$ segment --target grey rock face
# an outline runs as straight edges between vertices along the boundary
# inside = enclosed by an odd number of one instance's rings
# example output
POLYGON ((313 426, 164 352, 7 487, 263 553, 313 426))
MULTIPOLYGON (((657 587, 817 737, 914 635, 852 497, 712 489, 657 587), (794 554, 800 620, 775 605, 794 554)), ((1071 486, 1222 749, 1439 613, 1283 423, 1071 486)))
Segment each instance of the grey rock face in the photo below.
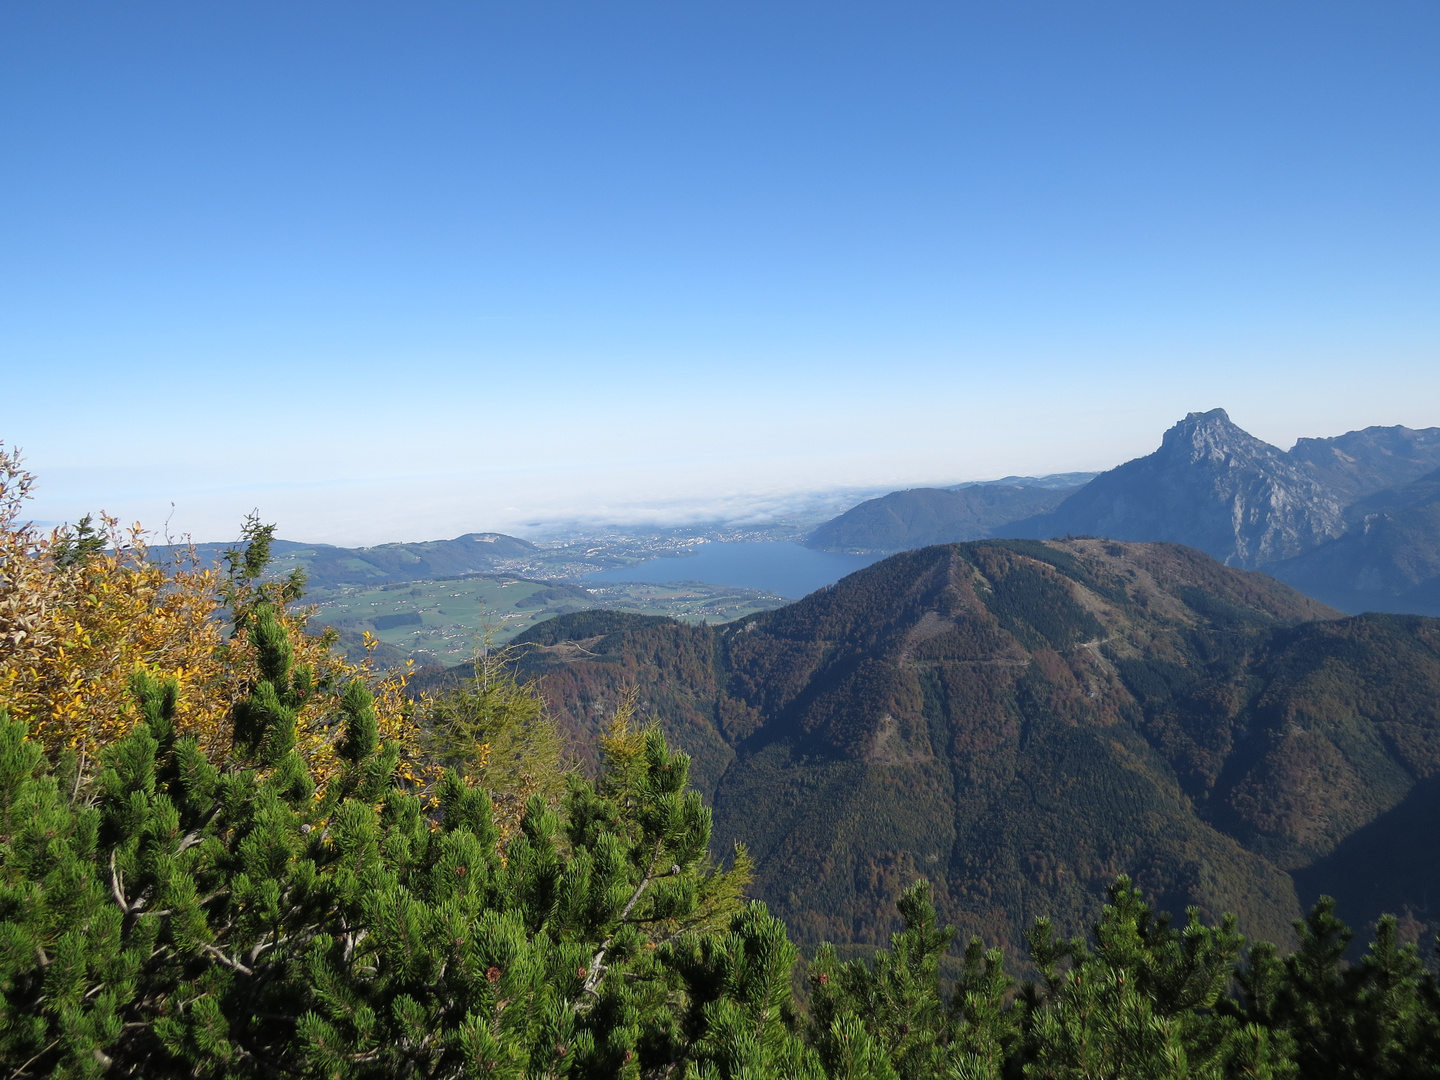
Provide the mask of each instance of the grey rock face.
POLYGON ((1349 528, 1343 536, 1296 557, 1264 568, 1273 576, 1346 612, 1381 611, 1440 616, 1440 468, 1402 487, 1377 493, 1353 503, 1346 513, 1349 528))
POLYGON ((1265 569, 1341 607, 1406 604, 1384 610, 1440 610, 1440 579, 1432 579, 1437 546, 1432 495, 1421 499, 1429 509, 1399 505, 1397 491, 1440 468, 1440 428, 1371 427, 1334 437, 1301 439, 1288 454, 1233 425, 1223 408, 1191 414, 1166 432, 1158 451, 1101 474, 1057 503, 1045 503, 1036 496, 1065 494, 1035 490, 1036 478, 1007 478, 1017 483, 897 492, 863 504, 815 530, 808 544, 834 550, 888 550, 983 537, 1050 537, 1088 535, 1135 541, 1172 541, 1195 547, 1231 566, 1265 569), (1416 590, 1435 592, 1427 607, 1416 608, 1416 590))
POLYGON ((1344 532, 1344 500, 1318 478, 1313 467, 1235 426, 1223 409, 1192 413, 1165 433, 1159 450, 1104 473, 1071 496, 1054 511, 1016 524, 1013 535, 1049 536, 1087 534, 1123 540, 1173 541, 1193 546, 1230 565, 1251 568, 1298 554, 1344 532))
POLYGON ((1313 475, 1348 503, 1379 491, 1405 485, 1440 467, 1440 428, 1412 429, 1402 426, 1364 428, 1335 437, 1300 439, 1288 454, 1291 458, 1310 467, 1313 475))

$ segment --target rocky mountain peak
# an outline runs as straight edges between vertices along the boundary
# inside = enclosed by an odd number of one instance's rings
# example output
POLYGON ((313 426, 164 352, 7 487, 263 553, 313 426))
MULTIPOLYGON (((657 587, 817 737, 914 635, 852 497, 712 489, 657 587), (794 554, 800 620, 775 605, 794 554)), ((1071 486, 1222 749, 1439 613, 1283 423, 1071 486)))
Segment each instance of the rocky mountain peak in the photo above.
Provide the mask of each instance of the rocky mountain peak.
POLYGON ((1027 535, 1048 536, 1086 534, 1126 540, 1171 540, 1191 545, 1228 564, 1252 568, 1302 552, 1343 531, 1342 504, 1317 479, 1311 466, 1237 427, 1222 408, 1191 413, 1165 433, 1159 450, 1100 475, 1049 514, 1015 524, 1027 535))
POLYGON ((1218 408, 1204 412, 1191 412, 1163 435, 1160 453, 1167 456, 1180 456, 1186 464, 1203 461, 1224 462, 1237 457, 1252 458, 1278 458, 1282 452, 1248 433, 1233 423, 1224 409, 1218 408))
POLYGON ((1188 413, 1184 419, 1176 424, 1172 430, 1207 426, 1227 427, 1237 431, 1241 430, 1233 424, 1224 408, 1216 408, 1204 412, 1196 411, 1188 413))

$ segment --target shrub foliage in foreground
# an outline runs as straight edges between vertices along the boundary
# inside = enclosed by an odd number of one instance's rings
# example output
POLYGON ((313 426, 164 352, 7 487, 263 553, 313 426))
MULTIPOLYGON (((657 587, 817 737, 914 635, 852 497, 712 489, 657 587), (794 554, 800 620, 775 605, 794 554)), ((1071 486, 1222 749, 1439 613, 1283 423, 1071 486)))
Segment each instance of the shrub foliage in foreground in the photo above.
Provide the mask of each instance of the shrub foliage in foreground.
MULTIPOLYGON (((0 718, 0 1059, 17 1075, 559 1076, 631 1074, 644 1063, 759 1062, 799 1050, 784 1025, 794 951, 769 915, 734 903, 725 875, 707 869, 708 815, 687 785, 687 761, 654 734, 616 738, 618 753, 601 783, 571 782, 563 819, 537 798, 503 852, 486 793, 448 775, 433 816, 395 781, 395 759, 379 748, 369 695, 358 682, 345 699, 344 771, 320 793, 294 751, 279 753, 268 767, 245 762, 220 770, 173 730, 174 684, 138 677, 135 686, 146 720, 112 749, 93 789, 48 764, 17 722, 0 718)), ((246 715, 273 725, 245 742, 283 748, 285 710, 259 704, 246 715)))

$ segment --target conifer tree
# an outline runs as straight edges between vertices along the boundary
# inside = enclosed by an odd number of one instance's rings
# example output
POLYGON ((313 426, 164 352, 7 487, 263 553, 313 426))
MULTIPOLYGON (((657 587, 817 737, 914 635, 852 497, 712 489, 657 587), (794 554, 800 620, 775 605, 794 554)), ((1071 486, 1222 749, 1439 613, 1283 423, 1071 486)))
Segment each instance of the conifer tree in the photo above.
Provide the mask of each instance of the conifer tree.
POLYGON ((985 952, 978 938, 968 945, 962 977, 947 1005, 940 988, 939 962, 954 940, 954 929, 938 926, 928 883, 921 880, 903 894, 898 904, 905 928, 892 937, 892 952, 879 952, 872 967, 860 961, 838 964, 833 947, 822 945, 810 976, 812 991, 810 1034, 828 1071, 834 1076, 897 1076, 905 1080, 945 1076, 952 1069, 967 1077, 998 1077, 1014 1034, 1013 1015, 1003 1007, 1010 985, 999 951, 985 952))
POLYGON ((1348 965, 1344 959, 1354 933, 1335 915, 1335 900, 1323 896, 1305 919, 1295 924, 1300 946, 1283 960, 1270 945, 1256 945, 1239 977, 1242 1014, 1273 1031, 1277 1040, 1290 1045, 1302 1077, 1329 1080, 1373 1079, 1440 1076, 1440 1024, 1435 977, 1425 970, 1413 945, 1400 946, 1394 916, 1383 916, 1376 925, 1376 936, 1360 965, 1348 965))
POLYGON ((702 1080, 739 1080, 750 1077, 822 1078, 819 1058, 804 1045, 798 1034, 798 1020, 793 1011, 791 979, 797 953, 782 924, 758 904, 752 904, 732 916, 727 933, 687 933, 666 948, 661 961, 675 969, 682 979, 689 1006, 675 1029, 669 1062, 688 1061, 687 1074, 702 1080))
POLYGON ((1293 1066, 1262 1025, 1243 1025, 1219 1006, 1243 942, 1230 915, 1217 927, 1203 926, 1198 909, 1190 908, 1184 930, 1173 930, 1168 916, 1156 916, 1127 877, 1122 877, 1110 888, 1110 900, 1094 930, 1094 951, 1082 939, 1060 940, 1047 920, 1039 920, 1029 935, 1032 957, 1043 981, 1027 986, 1022 996, 1024 1075, 1059 1080, 1114 1076, 1147 1080, 1182 1080, 1239 1075, 1277 1079, 1294 1075, 1293 1066))
MULTIPOLYGON (((456 769, 464 778, 494 792, 497 821, 505 837, 514 831, 531 797, 537 794, 553 806, 563 797, 568 766, 561 737, 535 684, 516 681, 511 671, 512 651, 493 648, 488 642, 478 650, 471 666, 471 675, 446 692, 421 698, 419 719, 424 750, 443 766, 456 769)), ((634 712, 634 702, 623 699, 617 715, 627 722, 634 712)))
POLYGON ((532 798, 515 837, 502 851, 488 793, 448 773, 432 810, 398 778, 397 751, 380 740, 369 690, 353 682, 340 700, 342 770, 321 790, 287 742, 305 675, 290 663, 282 624, 272 634, 263 607, 252 613, 263 673, 238 711, 234 757, 223 770, 207 761, 193 739, 175 736, 176 683, 138 674, 133 687, 142 722, 106 753, 103 774, 91 785, 51 767, 17 721, 0 720, 0 998, 0 1046, 16 1077, 52 1075, 213 1076, 640 1076, 642 1068, 700 1068, 724 1076, 748 1062, 799 1059, 784 1013, 794 953, 778 923, 754 908, 735 913, 736 888, 708 862, 709 815, 688 785, 688 758, 669 749, 657 730, 612 732, 613 761, 598 786, 572 776, 563 818, 541 798, 532 798), (704 983, 709 997, 683 1032, 684 1001, 704 983), (755 1058, 737 1032, 751 1033, 772 1024, 755 1058), (721 947, 707 946, 717 920, 731 920, 721 947))

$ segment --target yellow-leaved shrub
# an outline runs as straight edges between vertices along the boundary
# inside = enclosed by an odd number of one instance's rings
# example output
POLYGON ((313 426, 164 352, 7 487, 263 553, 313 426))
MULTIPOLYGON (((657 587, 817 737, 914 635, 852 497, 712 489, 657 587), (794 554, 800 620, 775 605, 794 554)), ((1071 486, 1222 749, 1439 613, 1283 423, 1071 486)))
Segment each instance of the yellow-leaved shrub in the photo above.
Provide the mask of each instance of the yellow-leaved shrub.
POLYGON ((304 632, 312 610, 293 608, 295 590, 289 585, 235 574, 202 567, 192 558, 167 567, 150 559, 138 526, 123 534, 109 517, 76 558, 75 534, 64 529, 44 533, 22 519, 22 509, 34 483, 17 453, 0 445, 0 707, 29 725, 32 735, 52 751, 71 749, 92 767, 100 750, 129 731, 138 720, 129 685, 137 669, 179 680, 177 725, 181 734, 195 736, 211 761, 221 762, 230 751, 233 707, 260 675, 242 617, 232 630, 229 615, 268 601, 289 633, 297 664, 311 668, 317 690, 301 707, 295 746, 321 786, 338 770, 336 708, 339 695, 354 678, 363 678, 375 693, 381 738, 402 747, 402 773, 418 784, 428 773, 418 762, 416 727, 404 691, 406 673, 378 677, 367 662, 356 665, 332 652, 330 638, 304 632))

